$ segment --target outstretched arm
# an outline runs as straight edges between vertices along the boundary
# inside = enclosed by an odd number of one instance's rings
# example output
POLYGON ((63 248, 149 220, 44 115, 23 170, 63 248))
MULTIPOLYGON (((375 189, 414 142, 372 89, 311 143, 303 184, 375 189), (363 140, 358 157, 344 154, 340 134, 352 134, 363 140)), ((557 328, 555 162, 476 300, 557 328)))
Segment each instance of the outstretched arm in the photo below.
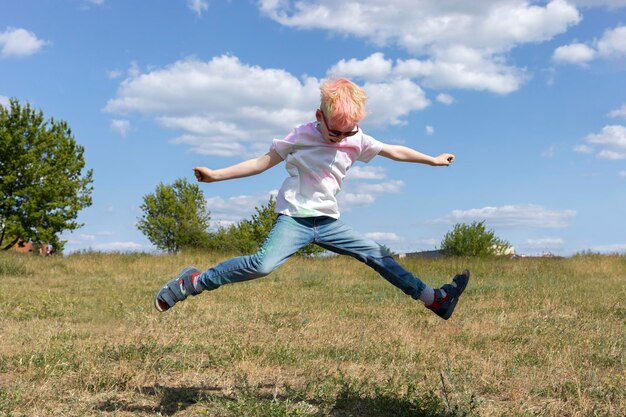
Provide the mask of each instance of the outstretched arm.
POLYGON ((454 161, 455 157, 453 154, 445 153, 435 157, 430 156, 419 152, 406 146, 385 144, 379 154, 379 155, 393 160, 407 162, 421 163, 434 166, 448 166, 454 161))
POLYGON ((199 182, 213 182, 256 175, 261 173, 283 161, 282 157, 273 149, 267 153, 257 158, 251 159, 223 169, 212 170, 206 167, 194 167, 193 169, 196 177, 199 182))

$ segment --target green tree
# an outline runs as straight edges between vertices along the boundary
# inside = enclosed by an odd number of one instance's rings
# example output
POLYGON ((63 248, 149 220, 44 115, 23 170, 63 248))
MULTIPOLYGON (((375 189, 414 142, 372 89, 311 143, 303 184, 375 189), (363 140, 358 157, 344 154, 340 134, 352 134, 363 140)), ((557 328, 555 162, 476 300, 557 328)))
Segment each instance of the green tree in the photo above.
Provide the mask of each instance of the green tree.
MULTIPOLYGON (((255 207, 255 212, 250 219, 245 219, 234 225, 219 229, 216 233, 212 235, 211 242, 208 246, 212 250, 233 251, 243 253, 252 253, 257 251, 261 247, 272 228, 278 216, 275 210, 276 206, 276 200, 271 195, 267 204, 255 207)), ((297 253, 301 255, 311 255, 324 252, 324 249, 311 243, 303 248, 297 253)))
POLYGON ((57 251, 62 251, 65 241, 60 241, 59 234, 66 230, 74 230, 83 225, 75 221, 80 210, 91 205, 92 179, 92 169, 83 174, 85 163, 83 156, 84 148, 76 143, 66 122, 52 119, 45 120, 42 112, 32 109, 28 103, 22 107, 16 99, 10 99, 7 109, 0 104, 0 248, 7 251, 19 241, 31 241, 36 244, 43 242, 51 244, 57 251))
POLYGON ((275 210, 276 205, 276 201, 273 196, 270 196, 269 202, 265 205, 261 205, 260 207, 255 207, 255 212, 250 219, 243 220, 238 224, 236 233, 243 238, 247 238, 248 241, 247 248, 241 248, 242 251, 249 252, 258 250, 271 230, 278 216, 275 210))
POLYGON ((492 230, 485 230, 484 221, 480 222, 474 222, 469 225, 462 223, 454 225, 453 230, 447 233, 444 237, 441 243, 441 250, 445 255, 460 256, 477 256, 479 257, 490 256, 502 253, 511 246, 508 242, 498 238, 492 230))
POLYGON ((267 204, 255 207, 255 212, 250 219, 245 219, 240 221, 236 224, 219 228, 211 237, 208 247, 210 249, 229 252, 248 253, 256 252, 260 248, 271 229, 278 215, 275 211, 276 200, 271 195, 267 204))
POLYGON ((143 213, 136 226, 156 247, 169 252, 175 252, 186 247, 200 247, 205 246, 209 236, 208 232, 210 213, 207 209, 204 196, 198 185, 189 183, 186 179, 178 179, 171 185, 159 184, 153 194, 144 195, 141 207, 143 213))

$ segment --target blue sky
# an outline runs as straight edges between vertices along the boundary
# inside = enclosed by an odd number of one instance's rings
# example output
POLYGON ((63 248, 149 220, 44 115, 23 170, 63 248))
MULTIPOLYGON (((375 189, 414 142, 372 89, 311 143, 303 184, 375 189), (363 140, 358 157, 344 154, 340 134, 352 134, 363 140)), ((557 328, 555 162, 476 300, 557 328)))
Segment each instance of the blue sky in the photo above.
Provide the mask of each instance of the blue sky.
MULTIPOLYGON (((355 228, 399 252, 435 249, 455 223, 482 221, 522 254, 554 253, 567 256, 579 251, 626 252, 626 0, 559 0, 549 1, 483 0, 464 2, 433 0, 296 1, 286 0, 148 0, 0 0, 0 105, 12 97, 42 110, 46 116, 68 121, 76 140, 85 147, 86 165, 94 170, 93 205, 79 213, 83 228, 64 234, 67 252, 83 249, 145 251, 156 249, 136 228, 143 196, 181 176, 193 181, 192 166, 220 168, 267 152, 273 138, 283 137, 297 124, 312 120, 319 101, 319 81, 329 76, 348 76, 364 87, 369 94, 368 116, 360 126, 369 134, 386 143, 403 144, 429 154, 454 153, 458 160, 447 169, 395 162, 379 157, 350 171, 339 201, 343 219, 355 228)), ((250 216, 255 205, 264 204, 285 178, 284 164, 258 176, 202 186, 215 225, 228 224, 250 216)))

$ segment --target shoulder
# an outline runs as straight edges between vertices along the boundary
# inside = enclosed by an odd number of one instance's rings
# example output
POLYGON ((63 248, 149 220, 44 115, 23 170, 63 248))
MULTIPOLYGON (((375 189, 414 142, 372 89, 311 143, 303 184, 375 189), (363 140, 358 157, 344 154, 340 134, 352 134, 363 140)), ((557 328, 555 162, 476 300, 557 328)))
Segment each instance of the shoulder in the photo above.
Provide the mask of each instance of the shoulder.
POLYGON ((361 146, 364 148, 372 147, 381 148, 383 147, 384 143, 369 135, 362 132, 361 137, 361 146))
POLYGON ((368 162, 382 150, 384 144, 373 137, 363 133, 354 136, 359 136, 360 144, 360 150, 358 160, 364 162, 368 162))
POLYGON ((289 153, 304 146, 307 146, 315 142, 316 135, 319 135, 319 131, 315 128, 315 122, 304 123, 293 128, 291 132, 281 139, 273 139, 272 148, 275 149, 280 156, 285 159, 289 153))
POLYGON ((318 129, 317 128, 316 122, 312 121, 310 122, 304 123, 296 126, 293 131, 297 133, 298 134, 305 136, 318 135, 320 134, 318 129))
POLYGON ((285 139, 293 143, 303 140, 305 140, 313 136, 319 135, 319 132, 316 127, 315 122, 310 122, 301 124, 294 127, 292 131, 289 133, 285 139))

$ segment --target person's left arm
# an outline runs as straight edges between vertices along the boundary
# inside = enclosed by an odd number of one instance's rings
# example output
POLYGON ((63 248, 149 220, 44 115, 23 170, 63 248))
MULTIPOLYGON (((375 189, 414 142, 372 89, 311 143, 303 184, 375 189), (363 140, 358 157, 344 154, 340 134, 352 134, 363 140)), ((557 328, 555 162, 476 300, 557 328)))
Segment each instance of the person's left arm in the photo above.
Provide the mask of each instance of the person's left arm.
POLYGON ((445 153, 439 155, 435 157, 427 155, 405 146, 384 144, 382 149, 378 154, 382 156, 397 161, 419 163, 435 166, 448 166, 454 161, 455 157, 453 154, 445 153))

